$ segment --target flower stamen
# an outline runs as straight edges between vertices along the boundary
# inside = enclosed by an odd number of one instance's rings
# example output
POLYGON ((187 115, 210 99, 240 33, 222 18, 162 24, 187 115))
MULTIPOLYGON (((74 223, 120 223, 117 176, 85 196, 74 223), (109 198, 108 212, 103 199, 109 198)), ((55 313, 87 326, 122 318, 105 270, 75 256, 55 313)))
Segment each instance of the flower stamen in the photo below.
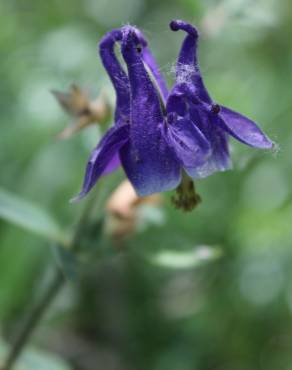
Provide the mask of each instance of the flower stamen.
POLYGON ((193 180, 185 173, 183 173, 182 180, 180 184, 177 188, 176 191, 176 195, 174 195, 171 199, 172 203, 174 204, 176 208, 181 209, 186 212, 190 212, 191 211, 201 202, 201 198, 199 194, 196 193, 195 186, 193 180))

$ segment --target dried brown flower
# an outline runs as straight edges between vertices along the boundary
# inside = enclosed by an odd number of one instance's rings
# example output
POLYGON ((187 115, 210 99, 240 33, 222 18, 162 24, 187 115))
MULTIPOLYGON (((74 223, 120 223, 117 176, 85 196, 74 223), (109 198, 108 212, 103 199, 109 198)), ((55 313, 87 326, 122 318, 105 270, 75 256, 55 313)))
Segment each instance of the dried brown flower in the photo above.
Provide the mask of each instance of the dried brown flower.
POLYGON ((108 118, 111 110, 105 95, 103 92, 93 101, 90 100, 87 92, 83 90, 75 84, 72 84, 68 92, 51 91, 61 106, 73 119, 73 123, 64 129, 61 133, 56 136, 60 139, 67 139, 77 132, 86 127, 93 124, 98 123, 100 124, 105 122, 108 118))

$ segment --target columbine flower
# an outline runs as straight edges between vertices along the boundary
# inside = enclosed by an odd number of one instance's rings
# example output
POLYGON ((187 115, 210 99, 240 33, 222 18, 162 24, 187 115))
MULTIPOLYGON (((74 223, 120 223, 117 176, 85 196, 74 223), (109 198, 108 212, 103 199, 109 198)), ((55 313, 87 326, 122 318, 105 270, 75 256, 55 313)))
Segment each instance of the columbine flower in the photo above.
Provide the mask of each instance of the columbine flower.
MULTIPOLYGON (((144 196, 176 188, 182 182, 182 169, 194 168, 203 163, 210 153, 210 145, 198 128, 186 117, 180 115, 180 104, 181 97, 175 93, 169 95, 165 84, 142 35, 135 27, 126 26, 119 30, 113 31, 105 36, 100 45, 100 52, 103 63, 109 74, 116 90, 117 98, 117 105, 115 117, 115 125, 110 128, 92 154, 88 163, 83 188, 78 198, 84 197, 104 172, 112 169, 117 162, 116 158, 119 157, 127 175, 139 196, 144 196), (114 42, 122 40, 122 53, 128 69, 128 76, 122 68, 113 51, 114 42)), ((193 203, 198 201, 192 186, 187 186, 188 191, 193 203)))
POLYGON ((242 115, 214 102, 211 98, 203 82, 199 68, 197 58, 197 51, 198 33, 195 27, 183 21, 178 20, 170 22, 170 28, 174 31, 182 30, 187 33, 180 51, 176 67, 176 82, 174 90, 183 97, 183 99, 188 108, 187 111, 191 119, 203 133, 210 143, 212 148, 212 154, 204 164, 193 169, 188 172, 192 178, 198 178, 205 177, 216 171, 223 171, 229 169, 231 165, 228 148, 228 136, 230 135, 243 143, 256 148, 263 149, 272 149, 274 144, 260 129, 253 121, 242 115))
POLYGON ((188 34, 183 43, 179 56, 176 71, 176 83, 169 94, 143 36, 136 28, 129 26, 111 32, 105 36, 100 45, 100 52, 103 63, 111 78, 117 94, 117 104, 114 127, 110 128, 92 154, 87 167, 83 188, 78 198, 85 196, 102 174, 116 167, 120 160, 127 175, 138 195, 143 196, 177 188, 177 196, 174 200, 175 205, 190 211, 201 199, 196 195, 191 178, 202 178, 214 172, 224 170, 230 167, 227 138, 227 132, 245 143, 260 148, 271 148, 273 144, 252 121, 232 111, 213 102, 204 86, 197 64, 196 53, 198 35, 195 28, 183 21, 173 21, 170 26, 173 30, 184 29, 188 34), (120 41, 122 54, 129 74, 124 71, 114 53, 113 46, 116 41, 120 41))

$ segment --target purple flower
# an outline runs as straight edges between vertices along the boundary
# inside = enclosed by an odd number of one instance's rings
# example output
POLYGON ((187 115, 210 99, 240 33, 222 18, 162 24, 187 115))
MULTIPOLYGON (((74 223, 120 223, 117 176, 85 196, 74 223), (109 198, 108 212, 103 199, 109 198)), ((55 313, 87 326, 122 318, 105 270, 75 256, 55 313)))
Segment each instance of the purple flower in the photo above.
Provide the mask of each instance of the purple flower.
POLYGON ((193 178, 201 178, 209 175, 216 171, 223 171, 231 168, 231 162, 228 149, 228 136, 230 135, 243 143, 256 148, 263 149, 272 149, 274 144, 259 128, 253 121, 246 117, 214 102, 211 98, 203 82, 197 59, 197 53, 198 33, 195 27, 183 21, 178 20, 170 22, 170 27, 173 31, 184 30, 187 34, 182 45, 179 55, 176 67, 176 83, 174 89, 177 93, 182 95, 185 102, 188 106, 188 113, 191 119, 203 133, 209 142, 212 148, 212 153, 206 162, 202 165, 188 171, 188 174, 193 178))
POLYGON ((181 183, 183 167, 194 168, 204 162, 210 154, 210 145, 198 128, 187 118, 179 115, 181 97, 175 93, 169 95, 164 81, 159 73, 158 68, 142 34, 135 28, 127 25, 119 30, 115 30, 107 34, 100 43, 100 54, 104 65, 111 79, 115 89, 117 98, 115 117, 115 124, 107 132, 91 155, 87 166, 82 192, 76 197, 79 199, 86 195, 94 185, 100 176, 111 171, 116 168, 120 160, 127 175, 139 196, 143 196, 158 192, 174 189, 181 183), (128 75, 124 71, 114 53, 114 43, 121 40, 122 54, 127 65, 128 75))
POLYGON ((216 171, 221 171, 231 167, 228 150, 227 134, 231 134, 242 142, 255 147, 269 149, 273 144, 252 121, 243 116, 213 102, 210 97, 203 83, 197 63, 196 53, 198 34, 195 28, 183 21, 172 21, 170 27, 175 31, 181 29, 187 32, 179 56, 176 68, 176 82, 170 94, 141 32, 133 26, 125 26, 120 29, 111 31, 100 42, 100 55, 105 68, 110 76, 116 92, 115 124, 109 129, 91 155, 87 166, 83 188, 77 199, 81 198, 89 192, 101 175, 111 172, 121 163, 127 175, 138 195, 144 196, 177 188, 177 198, 173 199, 177 206, 189 210, 198 203, 199 198, 195 193, 193 184, 190 178, 199 178, 207 176, 216 171), (127 74, 120 64, 114 52, 114 44, 120 41, 122 54, 127 67, 127 74))

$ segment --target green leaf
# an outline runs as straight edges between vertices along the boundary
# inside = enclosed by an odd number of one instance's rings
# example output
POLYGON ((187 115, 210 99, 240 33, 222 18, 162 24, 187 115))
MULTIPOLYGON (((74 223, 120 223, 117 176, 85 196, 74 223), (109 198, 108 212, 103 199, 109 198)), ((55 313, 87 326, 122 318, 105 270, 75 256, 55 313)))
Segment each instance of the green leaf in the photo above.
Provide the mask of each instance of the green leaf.
POLYGON ((19 226, 27 230, 62 244, 66 244, 66 237, 63 235, 59 226, 51 216, 42 208, 20 197, 0 188, 0 218, 19 226))
MULTIPOLYGON (((13 369, 18 370, 69 370, 71 369, 67 363, 57 356, 44 351, 29 347, 23 353, 17 361, 13 369)), ((0 341, 0 365, 2 364, 8 352, 8 345, 1 340, 0 341)))
POLYGON ((150 261, 154 264, 163 267, 173 269, 189 269, 198 267, 206 263, 217 259, 222 256, 222 252, 220 248, 216 247, 203 246, 199 246, 194 249, 186 251, 177 251, 165 250, 155 254, 154 256, 151 256, 150 261))

